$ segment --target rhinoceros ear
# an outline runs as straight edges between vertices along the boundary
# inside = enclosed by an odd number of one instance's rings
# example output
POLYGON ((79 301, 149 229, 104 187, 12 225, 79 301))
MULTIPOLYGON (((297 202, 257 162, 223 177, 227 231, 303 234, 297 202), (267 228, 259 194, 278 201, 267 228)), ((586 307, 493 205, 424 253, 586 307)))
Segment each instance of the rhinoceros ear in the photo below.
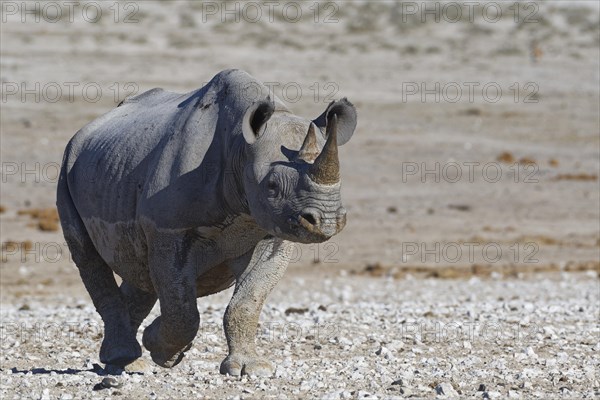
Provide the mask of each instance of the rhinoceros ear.
POLYGON ((334 114, 337 115, 337 119, 338 133, 337 137, 338 145, 342 145, 349 141, 355 130, 357 123, 357 114, 354 106, 345 98, 340 100, 331 102, 323 114, 313 121, 318 128, 326 129, 328 123, 334 114))
POLYGON ((247 109, 242 122, 242 129, 243 135, 247 143, 250 144, 254 143, 260 134, 260 129, 268 120, 273 114, 275 107, 273 102, 268 97, 267 99, 256 102, 247 109))

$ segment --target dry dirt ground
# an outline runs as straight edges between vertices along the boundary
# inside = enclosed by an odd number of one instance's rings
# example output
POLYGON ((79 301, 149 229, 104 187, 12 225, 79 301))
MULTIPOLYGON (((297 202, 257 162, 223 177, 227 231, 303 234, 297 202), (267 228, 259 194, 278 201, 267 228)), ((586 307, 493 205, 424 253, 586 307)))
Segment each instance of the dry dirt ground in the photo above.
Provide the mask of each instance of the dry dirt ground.
POLYGON ((3 2, 0 45, 2 186, 0 202, 1 264, 0 395, 4 398, 166 398, 210 397, 274 398, 507 397, 600 397, 599 369, 600 147, 599 95, 600 17, 597 3, 549 1, 463 4, 458 19, 456 3, 418 2, 302 2, 300 19, 295 3, 279 3, 272 9, 259 1, 260 15, 245 3, 185 1, 81 2, 3 2), (54 204, 57 171, 66 142, 81 126, 116 106, 124 97, 156 87, 182 92, 194 90, 224 68, 241 68, 273 86, 273 91, 301 116, 317 117, 332 98, 348 97, 358 108, 359 124, 353 140, 341 148, 343 195, 348 213, 348 227, 330 242, 317 246, 299 246, 296 259, 264 309, 259 336, 260 348, 278 366, 275 378, 236 380, 218 375, 218 364, 227 351, 219 323, 230 292, 198 300, 204 324, 189 356, 177 368, 119 377, 122 388, 93 391, 105 373, 96 366, 102 329, 57 227, 54 204))

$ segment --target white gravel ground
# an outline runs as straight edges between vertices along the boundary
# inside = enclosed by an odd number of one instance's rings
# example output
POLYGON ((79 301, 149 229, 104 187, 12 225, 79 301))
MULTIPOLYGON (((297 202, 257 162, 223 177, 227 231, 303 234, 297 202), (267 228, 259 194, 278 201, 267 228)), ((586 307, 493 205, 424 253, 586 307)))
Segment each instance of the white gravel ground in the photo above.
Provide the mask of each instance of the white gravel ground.
POLYGON ((261 318, 258 349, 276 364, 276 375, 270 378, 226 377, 218 373, 219 363, 226 354, 226 344, 221 329, 221 319, 231 292, 226 292, 198 301, 202 317, 202 327, 191 350, 181 364, 170 371, 153 365, 150 373, 117 376, 119 388, 93 389, 106 375, 96 364, 101 337, 101 323, 90 302, 66 293, 62 298, 21 299, 2 306, 1 398, 79 399, 84 398, 374 398, 437 397, 518 398, 598 398, 600 394, 599 373, 599 283, 595 272, 538 275, 526 280, 418 280, 414 279, 398 280, 354 276, 320 277, 297 272, 288 275, 271 296, 261 318))

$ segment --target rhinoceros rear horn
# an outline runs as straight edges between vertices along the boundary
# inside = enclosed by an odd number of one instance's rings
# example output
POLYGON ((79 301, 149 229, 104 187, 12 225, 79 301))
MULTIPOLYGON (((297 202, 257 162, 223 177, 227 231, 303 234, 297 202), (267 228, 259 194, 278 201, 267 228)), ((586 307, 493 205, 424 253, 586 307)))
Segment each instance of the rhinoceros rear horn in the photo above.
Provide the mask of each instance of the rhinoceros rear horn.
POLYGON ((316 183, 329 185, 334 184, 340 181, 337 138, 338 130, 338 119, 336 114, 333 114, 328 122, 326 131, 327 135, 327 139, 323 149, 309 170, 309 177, 316 183))
POLYGON ((319 154, 318 150, 317 141, 314 125, 311 122, 306 136, 297 157, 298 160, 301 160, 309 163, 313 163, 319 154))
POLYGON ((276 106, 268 97, 266 100, 258 101, 248 108, 243 118, 242 125, 242 129, 243 135, 247 143, 250 144, 254 143, 259 135, 261 127, 267 122, 274 112, 276 106))

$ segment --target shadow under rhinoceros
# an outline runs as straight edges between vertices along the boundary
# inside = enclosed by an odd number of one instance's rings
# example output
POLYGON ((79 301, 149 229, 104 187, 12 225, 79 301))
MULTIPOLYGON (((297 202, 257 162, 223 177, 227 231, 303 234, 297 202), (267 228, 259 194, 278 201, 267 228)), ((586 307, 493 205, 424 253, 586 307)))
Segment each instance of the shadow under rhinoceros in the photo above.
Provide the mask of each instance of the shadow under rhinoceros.
MULTIPOLYGON (((106 369, 102 367, 98 364, 94 363, 91 369, 73 369, 75 368, 57 369, 38 368, 24 369, 20 370, 16 367, 11 368, 12 374, 23 374, 32 373, 33 375, 44 374, 48 374, 55 373, 59 375, 75 375, 84 372, 90 372, 94 373, 99 376, 115 375, 111 371, 106 369)), ((2 370, 0 368, 0 373, 2 370)))

